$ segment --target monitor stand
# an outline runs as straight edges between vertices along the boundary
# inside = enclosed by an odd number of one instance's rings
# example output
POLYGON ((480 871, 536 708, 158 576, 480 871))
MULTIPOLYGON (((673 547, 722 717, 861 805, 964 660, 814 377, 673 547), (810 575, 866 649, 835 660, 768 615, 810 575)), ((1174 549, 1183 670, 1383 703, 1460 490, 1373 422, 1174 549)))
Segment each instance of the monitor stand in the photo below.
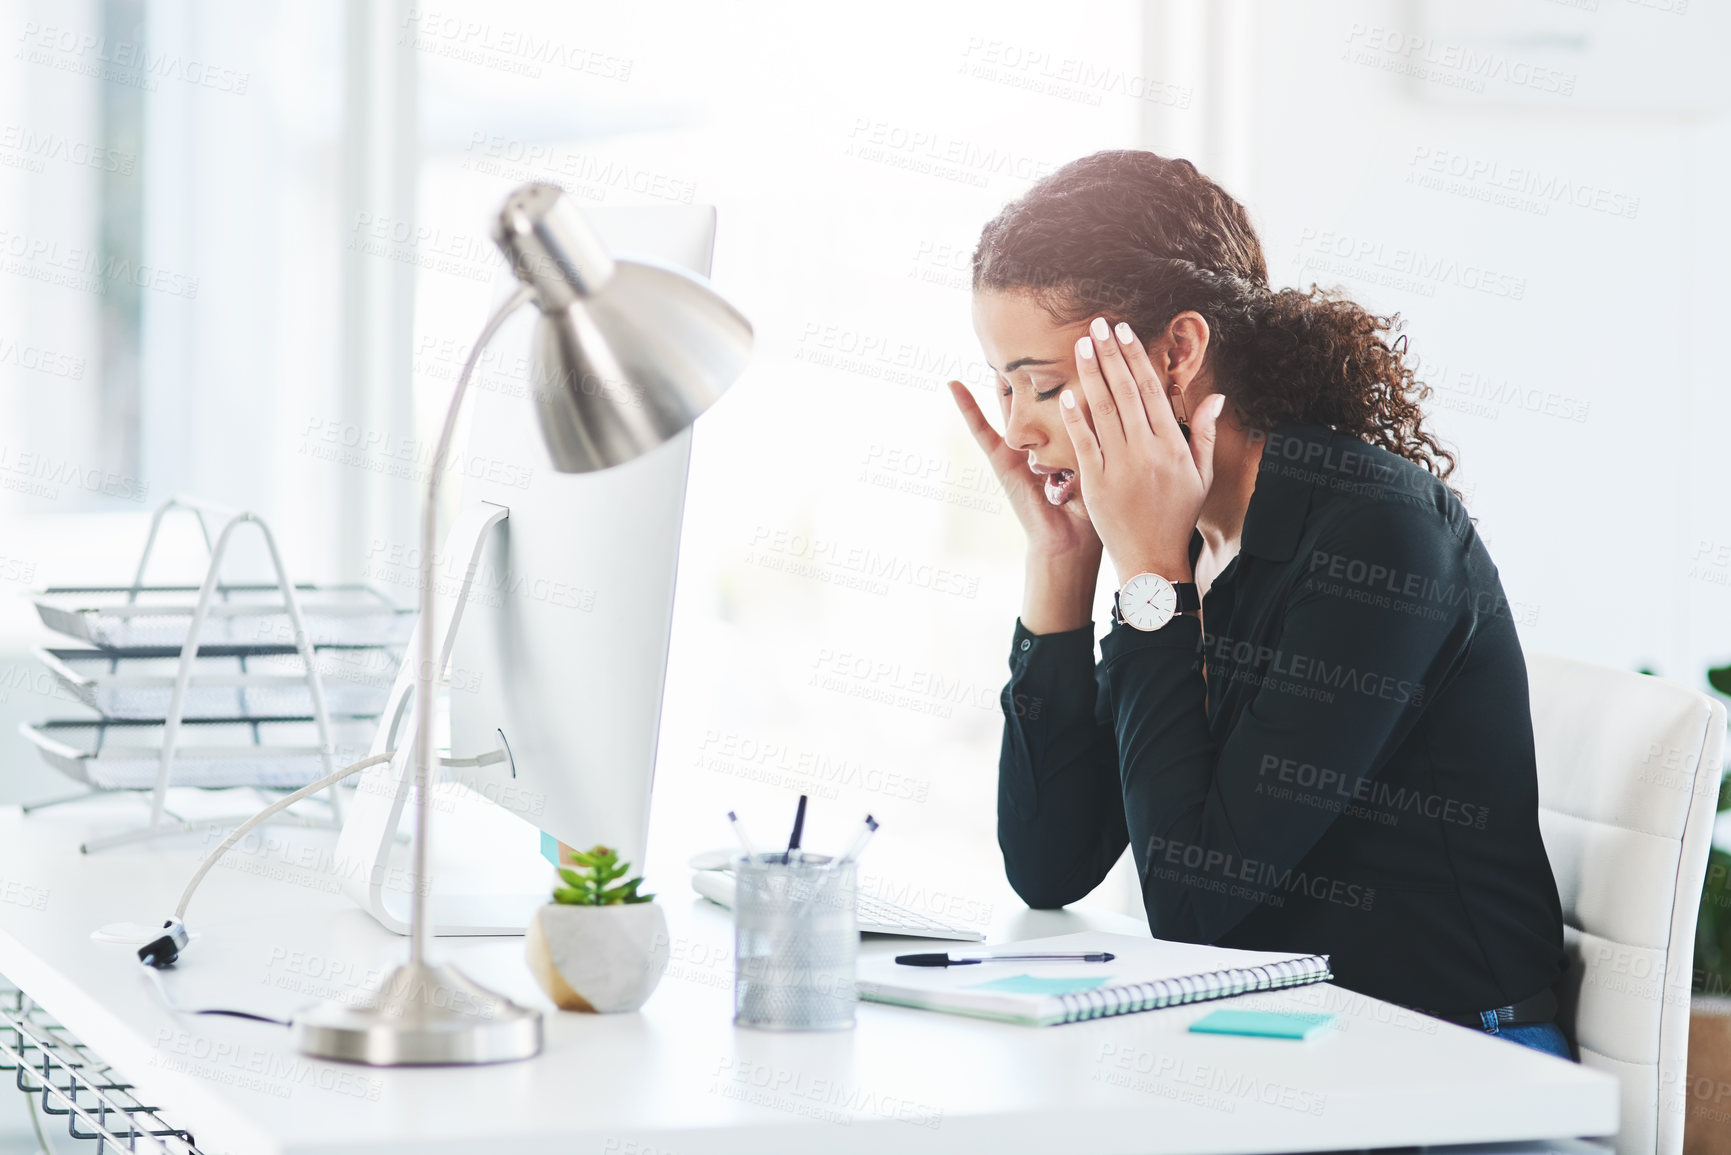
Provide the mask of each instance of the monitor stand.
MULTIPOLYGON (((418 627, 399 669, 371 749, 374 756, 395 748, 395 757, 363 770, 335 850, 335 865, 342 891, 387 929, 408 936, 411 873, 391 866, 391 854, 403 812, 413 787, 413 728, 416 673, 420 662, 418 627)), ((523 936, 535 909, 549 901, 548 889, 533 893, 507 891, 496 894, 428 894, 429 932, 436 936, 523 936)), ((436 631, 440 671, 447 667, 463 608, 470 596, 486 534, 509 516, 507 507, 480 502, 460 515, 448 536, 442 556, 467 558, 463 581, 455 598, 442 599, 436 631)), ((460 836, 450 815, 435 814, 433 848, 460 836)), ((521 822, 501 809, 499 815, 521 822)))

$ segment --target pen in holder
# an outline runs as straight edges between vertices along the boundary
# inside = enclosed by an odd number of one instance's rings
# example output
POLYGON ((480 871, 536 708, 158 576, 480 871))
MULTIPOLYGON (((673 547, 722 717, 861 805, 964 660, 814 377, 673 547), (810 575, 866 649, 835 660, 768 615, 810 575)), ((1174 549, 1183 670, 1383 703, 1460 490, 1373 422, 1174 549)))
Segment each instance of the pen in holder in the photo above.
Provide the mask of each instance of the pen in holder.
POLYGON ((782 851, 735 857, 735 1025, 780 1030, 827 1030, 853 1027, 857 1002, 855 971, 858 945, 855 863, 797 851, 784 864, 782 851))

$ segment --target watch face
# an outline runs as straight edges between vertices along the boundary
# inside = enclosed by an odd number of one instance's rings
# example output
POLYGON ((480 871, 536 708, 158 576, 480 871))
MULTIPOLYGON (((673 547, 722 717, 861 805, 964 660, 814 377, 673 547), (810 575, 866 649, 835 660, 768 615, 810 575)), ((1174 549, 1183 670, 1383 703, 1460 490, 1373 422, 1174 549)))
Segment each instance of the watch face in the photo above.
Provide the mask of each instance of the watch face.
POLYGON ((1124 585, 1119 596, 1119 611, 1126 623, 1139 630, 1150 631, 1161 629, 1174 616, 1177 606, 1177 593, 1171 582, 1158 575, 1145 573, 1134 576, 1124 585))

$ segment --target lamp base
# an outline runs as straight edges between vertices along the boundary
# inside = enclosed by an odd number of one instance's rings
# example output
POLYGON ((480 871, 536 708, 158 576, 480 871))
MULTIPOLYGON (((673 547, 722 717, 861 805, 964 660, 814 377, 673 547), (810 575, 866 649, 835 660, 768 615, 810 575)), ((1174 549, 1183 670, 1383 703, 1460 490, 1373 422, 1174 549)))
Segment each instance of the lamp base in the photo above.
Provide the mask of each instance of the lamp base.
POLYGON ((523 1007, 476 984, 453 967, 408 963, 395 969, 359 1006, 327 1002, 293 1018, 292 1027, 295 1046, 301 1053, 326 1059, 380 1066, 485 1064, 530 1059, 542 1048, 542 1014, 536 1009, 523 1007))

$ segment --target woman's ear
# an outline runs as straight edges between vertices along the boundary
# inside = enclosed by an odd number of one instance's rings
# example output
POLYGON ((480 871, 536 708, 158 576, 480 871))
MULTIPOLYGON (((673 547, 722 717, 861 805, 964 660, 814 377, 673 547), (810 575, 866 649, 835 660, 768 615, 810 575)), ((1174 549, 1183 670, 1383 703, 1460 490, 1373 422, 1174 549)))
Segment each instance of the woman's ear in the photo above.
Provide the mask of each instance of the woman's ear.
POLYGON ((1200 313, 1191 310, 1180 313, 1171 320, 1166 333, 1164 369, 1169 380, 1183 388, 1188 396, 1194 382, 1202 376, 1211 333, 1208 323, 1200 313))

